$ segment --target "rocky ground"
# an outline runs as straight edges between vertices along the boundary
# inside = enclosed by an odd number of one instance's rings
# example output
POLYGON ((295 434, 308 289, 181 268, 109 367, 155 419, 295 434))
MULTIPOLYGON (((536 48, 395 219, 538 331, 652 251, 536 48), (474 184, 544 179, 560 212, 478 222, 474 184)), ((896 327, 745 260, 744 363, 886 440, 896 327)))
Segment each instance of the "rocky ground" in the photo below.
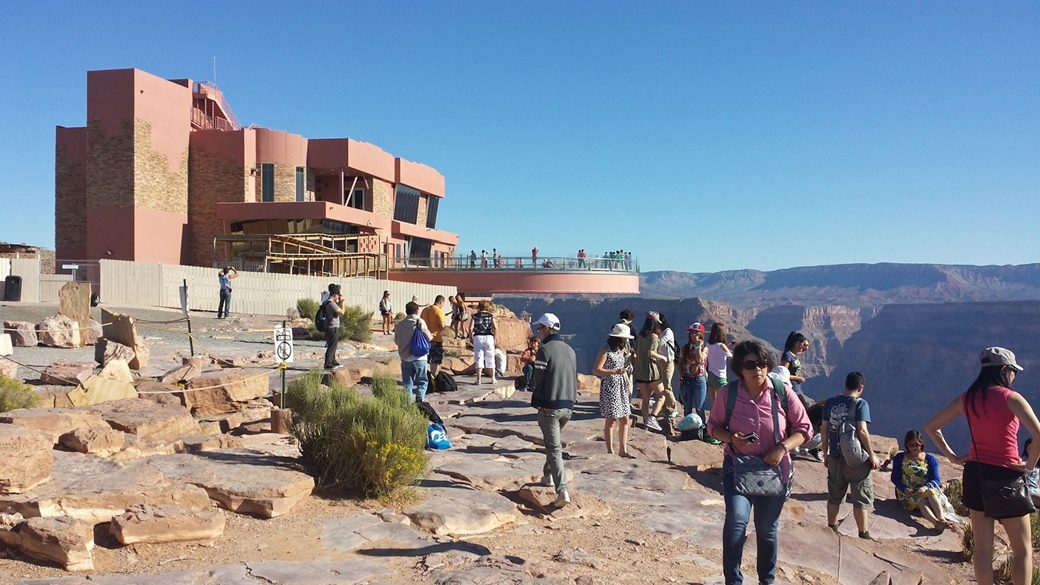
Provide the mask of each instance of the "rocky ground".
MULTIPOLYGON (((192 454, 142 450, 132 458, 102 457, 56 450, 51 481, 14 499, 24 509, 59 510, 94 523, 91 571, 71 573, 12 548, 2 549, 1 583, 164 584, 483 583, 721 583, 721 535, 724 510, 720 490, 721 449, 698 442, 680 442, 635 428, 629 444, 635 460, 605 453, 595 393, 582 391, 574 419, 563 432, 574 504, 558 511, 548 507, 553 491, 533 484, 541 477, 541 436, 526 392, 515 392, 508 381, 476 387, 471 376, 459 376, 459 392, 429 396, 445 422, 454 447, 431 454, 430 467, 412 500, 388 506, 377 502, 334 499, 315 494, 298 498, 286 486, 300 478, 296 475, 269 480, 269 469, 298 474, 292 461, 297 452, 289 437, 268 432, 266 423, 245 424, 229 439, 204 444, 192 454), (184 543, 123 545, 110 534, 108 519, 96 498, 122 491, 158 499, 172 492, 167 480, 193 498, 184 485, 205 487, 210 509, 239 509, 241 513, 225 513, 222 535, 184 543), (260 496, 236 483, 239 477, 272 482, 260 496)), ((960 562, 960 532, 939 533, 904 513, 892 497, 887 473, 876 472, 877 510, 869 530, 879 541, 858 540, 848 506, 843 506, 840 536, 825 528, 825 467, 808 460, 798 462, 796 488, 782 515, 778 584, 871 583, 883 572, 896 583, 969 583, 970 566, 960 562)), ((200 352, 261 371, 273 362, 271 332, 280 319, 248 316, 223 321, 192 315, 200 352)), ((138 374, 152 378, 176 367, 189 352, 183 324, 144 324, 177 318, 177 312, 131 310, 151 351, 151 363, 138 374)), ((358 380, 375 368, 397 366, 389 339, 376 333, 372 344, 341 344, 340 360, 358 380)), ((14 348, 20 376, 30 380, 55 360, 93 360, 93 348, 61 349, 14 348)), ((55 313, 54 305, 0 304, 0 319, 34 321, 55 313)), ((319 364, 322 343, 298 340, 290 377, 319 364)), ((754 535, 749 533, 743 571, 754 580, 754 535)), ((269 388, 278 389, 278 375, 269 375, 269 388)), ((947 466, 944 478, 959 474, 947 466)))

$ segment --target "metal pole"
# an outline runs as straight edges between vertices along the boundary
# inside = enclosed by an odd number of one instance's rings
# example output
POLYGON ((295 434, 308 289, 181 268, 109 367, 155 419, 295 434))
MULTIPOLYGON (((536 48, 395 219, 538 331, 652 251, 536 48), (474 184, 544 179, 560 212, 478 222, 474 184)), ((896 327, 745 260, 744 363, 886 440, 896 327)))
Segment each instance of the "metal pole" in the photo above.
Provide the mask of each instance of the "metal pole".
MULTIPOLYGON (((285 394, 286 390, 285 373, 286 368, 280 368, 281 380, 280 405, 280 409, 284 410, 285 406, 285 394)), ((286 322, 284 319, 282 322, 282 326, 283 332, 286 328, 286 322)), ((284 367, 284 361, 283 364, 284 367)))
MULTIPOLYGON (((193 341, 191 325, 190 316, 190 312, 186 312, 187 325, 188 329, 189 344, 190 352, 190 356, 194 357, 193 341)), ((188 289, 186 279, 183 279, 183 285, 185 289, 185 295, 187 296, 188 289)))

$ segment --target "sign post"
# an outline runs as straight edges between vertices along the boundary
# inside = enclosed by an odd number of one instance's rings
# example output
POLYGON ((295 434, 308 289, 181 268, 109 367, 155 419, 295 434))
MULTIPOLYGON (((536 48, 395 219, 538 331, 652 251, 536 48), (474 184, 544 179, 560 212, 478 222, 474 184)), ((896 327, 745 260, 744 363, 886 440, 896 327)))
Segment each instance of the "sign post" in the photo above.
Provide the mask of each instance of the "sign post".
POLYGON ((188 335, 189 339, 190 356, 194 358, 193 341, 190 317, 188 309, 188 287, 185 279, 183 279, 183 285, 179 290, 180 299, 182 310, 187 320, 188 335))
POLYGON ((70 270, 72 273, 72 282, 76 282, 76 274, 79 267, 78 264, 63 264, 62 267, 63 270, 70 270))
POLYGON ((284 409, 286 385, 285 380, 285 374, 286 364, 294 362, 293 332, 291 328, 286 328, 286 322, 283 320, 282 328, 274 330, 275 350, 275 355, 280 363, 281 381, 280 404, 280 409, 284 409))

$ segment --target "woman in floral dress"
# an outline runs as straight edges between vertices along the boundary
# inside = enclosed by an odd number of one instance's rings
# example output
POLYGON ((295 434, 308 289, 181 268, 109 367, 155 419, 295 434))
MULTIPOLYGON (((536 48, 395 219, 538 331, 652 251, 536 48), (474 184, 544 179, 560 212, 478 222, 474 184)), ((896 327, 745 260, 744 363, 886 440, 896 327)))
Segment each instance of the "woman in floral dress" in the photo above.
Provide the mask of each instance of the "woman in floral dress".
POLYGON ((592 373, 601 378, 601 385, 599 403, 601 415, 605 418, 604 437, 608 454, 613 452, 613 428, 616 421, 618 423, 619 447, 618 452, 621 457, 631 457, 627 450, 627 442, 631 411, 627 383, 629 370, 628 357, 628 341, 633 338, 627 325, 621 323, 614 325, 609 335, 606 345, 599 350, 592 373))
POLYGON ((893 459, 891 476, 898 500, 907 511, 918 510, 940 533, 953 524, 945 519, 940 490, 939 464, 935 457, 924 452, 924 441, 922 433, 916 430, 911 430, 906 435, 904 441, 904 451, 897 454, 893 459))

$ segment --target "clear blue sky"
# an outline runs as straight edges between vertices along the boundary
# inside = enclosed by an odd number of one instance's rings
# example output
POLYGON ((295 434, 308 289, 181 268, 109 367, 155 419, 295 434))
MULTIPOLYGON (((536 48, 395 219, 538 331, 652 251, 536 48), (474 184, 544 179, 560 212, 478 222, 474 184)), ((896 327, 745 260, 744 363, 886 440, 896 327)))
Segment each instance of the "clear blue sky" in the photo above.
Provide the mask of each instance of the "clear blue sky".
POLYGON ((86 70, 135 67, 166 78, 212 79, 216 56, 216 79, 241 121, 311 137, 349 137, 373 143, 396 156, 432 165, 446 176, 446 194, 437 227, 461 234, 460 253, 474 248, 526 254, 536 244, 544 255, 631 249, 645 270, 711 271, 862 262, 1017 264, 1040 261, 1040 2, 1024 2, 537 2, 21 2, 8 0, 0 20, 0 200, 4 210, 0 240, 53 247, 54 126, 85 126, 86 70))

